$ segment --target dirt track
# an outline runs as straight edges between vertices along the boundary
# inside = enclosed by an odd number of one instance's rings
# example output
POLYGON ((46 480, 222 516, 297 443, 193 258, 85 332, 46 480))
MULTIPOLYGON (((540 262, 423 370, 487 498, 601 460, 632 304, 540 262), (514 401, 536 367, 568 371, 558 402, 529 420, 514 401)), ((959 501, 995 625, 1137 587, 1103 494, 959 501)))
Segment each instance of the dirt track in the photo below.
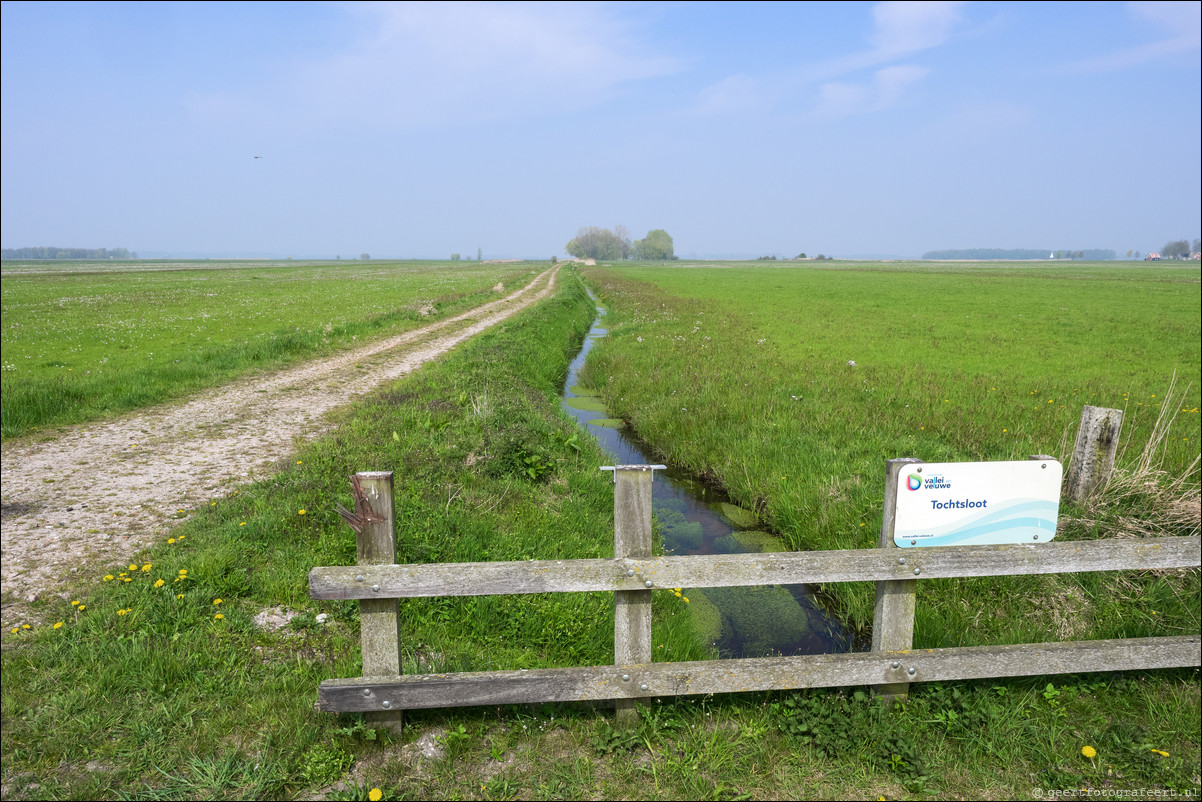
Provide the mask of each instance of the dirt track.
POLYGON ((5 597, 0 612, 5 629, 28 620, 28 604, 45 593, 67 593, 81 567, 126 563, 142 547, 167 532, 194 508, 239 485, 268 475, 295 452, 296 445, 327 430, 326 413, 389 381, 393 381, 553 292, 557 271, 548 271, 512 294, 443 321, 319 361, 229 384, 182 402, 147 409, 107 422, 70 427, 57 432, 51 441, 6 443, 0 451, 0 552, 0 576, 5 597))

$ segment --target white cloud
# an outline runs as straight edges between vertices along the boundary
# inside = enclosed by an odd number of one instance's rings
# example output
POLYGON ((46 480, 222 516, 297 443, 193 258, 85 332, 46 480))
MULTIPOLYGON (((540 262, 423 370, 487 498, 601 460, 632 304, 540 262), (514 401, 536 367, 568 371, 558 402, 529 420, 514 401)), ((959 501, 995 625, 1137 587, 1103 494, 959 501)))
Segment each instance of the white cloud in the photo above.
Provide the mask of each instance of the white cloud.
POLYGON ((1202 4, 1195 2, 1132 2, 1125 6, 1131 15, 1141 22, 1148 23, 1161 34, 1161 38, 1089 59, 1066 65, 1059 71, 1077 73, 1101 73, 1117 71, 1183 54, 1202 52, 1202 4))
POLYGON ((889 58, 902 56, 941 45, 948 39, 961 19, 959 12, 962 2, 882 2, 874 6, 873 12, 876 28, 872 40, 878 54, 889 58))
POLYGON ((827 80, 842 75, 894 61, 944 44, 954 33, 961 20, 960 12, 963 2, 882 2, 873 6, 874 28, 869 40, 874 47, 819 64, 807 71, 810 80, 827 80))
POLYGON ((487 120, 556 113, 595 106, 619 94, 630 83, 673 73, 682 67, 678 60, 653 53, 609 6, 589 4, 373 3, 348 6, 359 18, 364 35, 338 55, 289 67, 280 77, 250 90, 251 98, 196 98, 195 110, 260 108, 262 115, 308 126, 319 120, 348 120, 391 127, 487 120))
POLYGON ((878 70, 870 83, 859 84, 842 82, 829 82, 819 87, 819 100, 817 116, 827 119, 838 119, 857 114, 881 111, 896 105, 903 99, 909 87, 926 77, 929 73, 928 69, 913 65, 895 65, 878 70))

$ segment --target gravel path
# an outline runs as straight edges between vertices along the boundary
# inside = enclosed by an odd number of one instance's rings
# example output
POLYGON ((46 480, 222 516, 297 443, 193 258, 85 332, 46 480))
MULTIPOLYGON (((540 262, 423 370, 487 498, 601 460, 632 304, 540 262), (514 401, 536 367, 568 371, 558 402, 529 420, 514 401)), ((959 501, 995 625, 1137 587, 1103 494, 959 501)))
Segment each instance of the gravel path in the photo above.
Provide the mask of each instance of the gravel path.
POLYGON ((326 413, 387 382, 394 380, 552 293, 557 271, 548 271, 514 293, 454 317, 326 359, 235 382, 184 401, 138 411, 115 420, 66 428, 44 441, 25 440, 0 446, 0 580, 4 589, 0 616, 4 629, 29 620, 29 603, 46 593, 67 593, 84 567, 127 563, 142 547, 169 531, 196 507, 240 485, 269 475, 295 452, 297 442, 312 439, 327 430, 326 413))

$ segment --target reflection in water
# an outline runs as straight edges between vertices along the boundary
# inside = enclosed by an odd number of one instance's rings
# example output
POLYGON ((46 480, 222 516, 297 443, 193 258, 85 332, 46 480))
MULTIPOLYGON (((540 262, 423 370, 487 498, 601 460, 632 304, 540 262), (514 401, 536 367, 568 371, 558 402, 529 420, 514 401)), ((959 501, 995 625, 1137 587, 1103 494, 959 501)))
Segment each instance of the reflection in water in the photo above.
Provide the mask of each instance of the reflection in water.
MULTIPOLYGON (((723 656, 743 657, 844 652, 852 649, 852 637, 840 623, 828 616, 804 585, 739 588, 688 589, 694 619, 723 656)), ((756 552, 785 550, 782 542, 771 534, 754 529, 754 515, 732 504, 723 493, 671 468, 654 473, 652 502, 666 552, 681 555, 756 552)), ((617 420, 611 419, 595 392, 578 384, 578 375, 596 339, 607 335, 601 324, 606 311, 598 306, 598 315, 581 351, 570 365, 562 406, 614 456, 616 464, 646 464, 654 462, 644 451, 644 446, 617 420)))

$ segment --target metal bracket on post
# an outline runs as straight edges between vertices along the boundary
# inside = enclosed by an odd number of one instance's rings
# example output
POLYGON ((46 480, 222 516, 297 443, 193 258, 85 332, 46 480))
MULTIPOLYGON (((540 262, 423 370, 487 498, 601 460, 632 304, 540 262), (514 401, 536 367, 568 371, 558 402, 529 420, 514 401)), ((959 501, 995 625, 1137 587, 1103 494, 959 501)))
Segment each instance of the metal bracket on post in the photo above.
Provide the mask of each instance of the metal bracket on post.
POLYGON ((666 470, 668 466, 660 464, 654 465, 627 465, 601 466, 598 470, 612 472, 615 485, 617 482, 617 475, 619 471, 631 470, 640 471, 650 471, 653 479, 655 470, 666 470))

